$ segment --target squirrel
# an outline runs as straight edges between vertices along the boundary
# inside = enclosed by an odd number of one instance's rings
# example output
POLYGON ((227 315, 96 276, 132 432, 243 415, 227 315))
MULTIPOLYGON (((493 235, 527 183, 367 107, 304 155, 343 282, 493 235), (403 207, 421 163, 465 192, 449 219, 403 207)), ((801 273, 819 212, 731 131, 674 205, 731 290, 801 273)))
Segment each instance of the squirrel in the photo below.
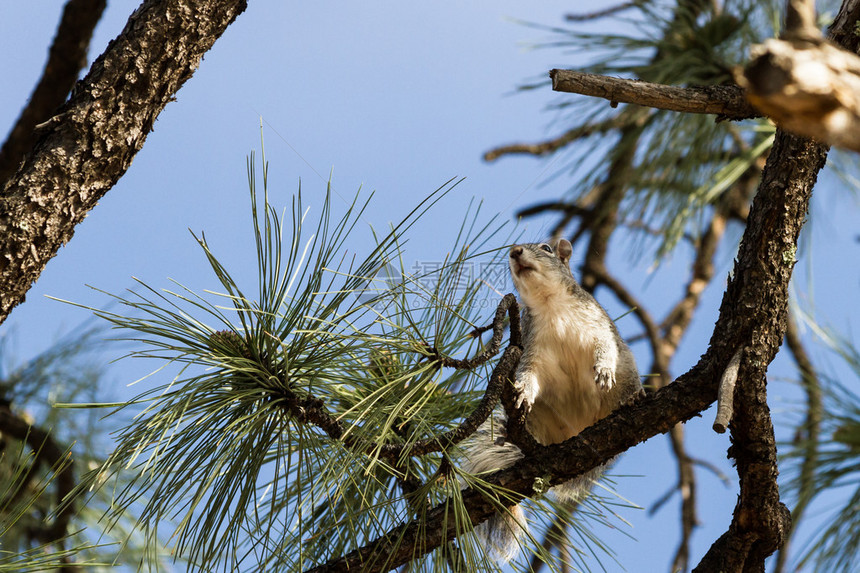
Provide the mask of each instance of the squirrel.
MULTIPOLYGON (((641 394, 642 390, 634 356, 620 336, 614 323, 604 309, 574 278, 569 265, 572 249, 571 242, 564 239, 550 243, 515 244, 510 250, 509 261, 512 278, 521 300, 522 315, 523 353, 516 371, 514 386, 518 395, 516 406, 526 408, 526 428, 540 445, 555 444, 567 440, 641 394)), ((505 439, 505 414, 498 411, 480 427, 466 446, 467 470, 474 474, 508 468, 522 457, 521 450, 505 439)), ((516 506, 494 516, 475 530, 499 560, 506 561, 515 555, 519 547, 519 538, 526 532, 526 521, 521 508, 516 506)), ((560 498, 571 502, 584 495, 603 470, 604 466, 551 489, 560 498)))

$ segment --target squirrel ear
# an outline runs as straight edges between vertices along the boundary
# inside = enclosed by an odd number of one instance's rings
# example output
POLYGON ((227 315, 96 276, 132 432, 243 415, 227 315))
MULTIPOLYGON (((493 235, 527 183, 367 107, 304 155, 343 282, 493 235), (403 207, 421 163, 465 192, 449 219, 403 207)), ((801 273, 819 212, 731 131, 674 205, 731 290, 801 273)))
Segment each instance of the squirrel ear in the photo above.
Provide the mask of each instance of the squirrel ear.
POLYGON ((568 240, 564 239, 560 239, 556 246, 556 253, 559 258, 565 265, 569 265, 569 263, 572 253, 572 245, 568 240))

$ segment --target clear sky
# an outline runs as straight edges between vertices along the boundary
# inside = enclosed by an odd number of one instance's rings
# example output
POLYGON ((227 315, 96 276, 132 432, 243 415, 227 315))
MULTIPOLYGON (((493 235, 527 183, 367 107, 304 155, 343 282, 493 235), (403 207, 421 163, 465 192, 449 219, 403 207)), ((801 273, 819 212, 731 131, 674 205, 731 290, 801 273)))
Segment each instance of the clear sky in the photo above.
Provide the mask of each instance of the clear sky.
MULTIPOLYGON (((160 288, 169 276, 197 290, 215 286, 203 256, 187 230, 204 231, 212 246, 233 267, 254 272, 249 230, 246 155, 260 148, 260 117, 264 123, 273 204, 287 206, 301 179, 306 204, 320 205, 330 172, 336 197, 351 198, 359 187, 377 192, 366 218, 378 228, 400 219, 421 198, 453 176, 467 178, 414 232, 406 253, 416 261, 441 261, 465 206, 472 197, 483 198, 487 217, 496 211, 509 220, 519 207, 561 196, 569 183, 563 177, 545 181, 559 167, 550 160, 508 158, 486 165, 481 153, 498 144, 541 139, 564 129, 544 108, 561 97, 547 89, 513 95, 518 84, 544 76, 553 67, 577 67, 577 55, 528 48, 548 36, 515 20, 557 25, 568 10, 587 11, 607 4, 599 1, 487 2, 293 2, 254 0, 205 57, 198 71, 163 112, 127 174, 79 226, 72 241, 52 260, 22 306, 15 309, 0 331, 16 357, 24 360, 88 317, 85 312, 45 298, 49 295, 99 307, 108 301, 85 284, 116 293, 132 286, 132 275, 160 288)), ((858 329, 857 203, 839 180, 825 174, 817 190, 810 237, 801 254, 815 272, 815 308, 821 318, 847 333, 858 329)), ((6 2, 0 5, 0 77, 0 137, 5 136, 41 73, 64 2, 6 2)), ((701 525, 694 537, 691 562, 695 563, 729 523, 736 496, 736 474, 725 459, 728 438, 711 432, 712 412, 687 424, 691 453, 719 466, 732 482, 726 487, 709 471, 698 469, 701 525)), ((633 539, 609 535, 620 562, 630 571, 666 571, 678 539, 677 497, 653 517, 645 511, 624 510, 633 539)), ((647 508, 676 482, 666 438, 658 437, 626 454, 614 473, 643 477, 624 477, 618 485, 624 497, 647 508)), ((674 298, 687 274, 687 256, 681 252, 653 277, 648 271, 651 261, 627 256, 619 242, 611 262, 650 304, 674 298)), ((679 375, 704 352, 724 286, 720 278, 711 286, 674 367, 679 375)), ((121 29, 137 2, 113 2, 99 25, 90 49, 91 61, 121 29)), ((136 378, 141 367, 119 363, 110 370, 120 396, 127 395, 122 385, 136 378)), ((774 411, 789 407, 790 389, 782 384, 770 397, 774 411)), ((524 234, 534 240, 542 237, 547 221, 530 222, 524 234)), ((718 278, 727 275, 735 252, 720 252, 718 278)), ((614 317, 624 311, 603 293, 598 293, 614 317)), ((790 376, 784 357, 771 373, 790 376)), ((635 347, 641 370, 649 366, 643 349, 635 347)), ((810 292, 805 279, 797 286, 802 293, 810 292)))

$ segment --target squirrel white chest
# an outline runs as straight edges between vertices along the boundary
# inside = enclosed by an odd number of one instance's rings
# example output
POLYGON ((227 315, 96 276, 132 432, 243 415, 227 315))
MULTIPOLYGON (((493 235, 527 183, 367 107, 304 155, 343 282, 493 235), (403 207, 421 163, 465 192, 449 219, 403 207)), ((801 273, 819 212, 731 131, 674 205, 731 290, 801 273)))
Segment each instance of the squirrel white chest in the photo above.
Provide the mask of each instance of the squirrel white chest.
POLYGON ((542 392, 549 392, 562 399, 562 394, 587 390, 593 388, 594 346, 593 330, 599 327, 589 309, 567 297, 558 297, 557 302, 536 307, 531 307, 531 330, 530 343, 541 350, 535 354, 532 365, 537 372, 542 392), (576 387, 587 382, 587 388, 581 389, 576 387))
POLYGON ((530 317, 527 354, 528 370, 535 376, 538 387, 532 418, 533 432, 542 443, 553 443, 562 441, 579 432, 605 414, 602 410, 600 391, 595 382, 595 333, 605 328, 603 315, 596 303, 592 305, 572 296, 555 296, 532 302, 529 306, 530 317))

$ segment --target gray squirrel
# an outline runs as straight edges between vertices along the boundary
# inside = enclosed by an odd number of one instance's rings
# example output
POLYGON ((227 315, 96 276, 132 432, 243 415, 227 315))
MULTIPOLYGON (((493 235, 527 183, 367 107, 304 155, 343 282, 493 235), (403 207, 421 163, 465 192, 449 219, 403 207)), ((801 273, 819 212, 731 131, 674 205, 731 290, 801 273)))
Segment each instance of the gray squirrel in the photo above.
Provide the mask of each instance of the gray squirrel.
MULTIPOLYGON (((514 245, 510 250, 509 261, 512 278, 521 298, 521 320, 524 349, 515 376, 518 404, 527 411, 526 426, 537 442, 544 446, 565 441, 639 395, 642 390, 633 354, 621 338, 614 323, 597 301, 576 282, 569 267, 572 247, 569 241, 563 239, 556 242, 514 245)), ((521 450, 505 439, 506 418, 502 412, 496 412, 465 444, 466 470, 473 474, 508 468, 522 457, 521 450)), ((526 532, 526 520, 521 508, 516 506, 494 516, 476 529, 479 538, 499 560, 508 560, 517 553, 520 538, 526 532)), ((600 467, 584 475, 551 489, 561 500, 574 501, 585 494, 604 469, 600 467)))

